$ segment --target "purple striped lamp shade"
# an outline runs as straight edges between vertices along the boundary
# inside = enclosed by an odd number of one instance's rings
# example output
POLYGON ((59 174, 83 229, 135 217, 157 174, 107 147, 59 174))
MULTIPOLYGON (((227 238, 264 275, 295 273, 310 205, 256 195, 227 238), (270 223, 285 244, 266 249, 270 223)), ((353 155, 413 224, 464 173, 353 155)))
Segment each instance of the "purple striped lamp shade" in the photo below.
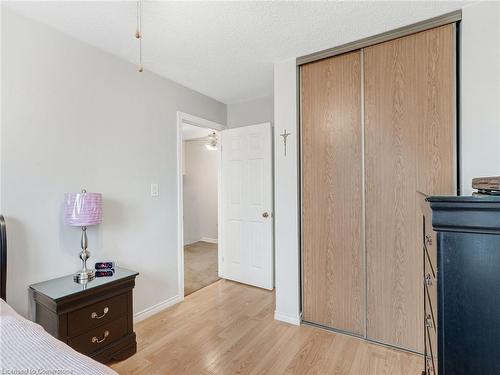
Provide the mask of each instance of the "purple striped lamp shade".
POLYGON ((80 193, 65 193, 64 212, 64 224, 71 226, 88 226, 100 224, 102 221, 102 195, 99 193, 82 192, 80 193))

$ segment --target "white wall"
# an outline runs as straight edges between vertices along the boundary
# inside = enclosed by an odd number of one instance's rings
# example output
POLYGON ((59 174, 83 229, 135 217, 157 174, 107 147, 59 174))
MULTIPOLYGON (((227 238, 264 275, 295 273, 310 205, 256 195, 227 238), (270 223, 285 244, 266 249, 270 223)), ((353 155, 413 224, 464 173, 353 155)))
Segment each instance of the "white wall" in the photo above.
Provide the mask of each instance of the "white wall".
MULTIPOLYGON (((462 194, 471 194, 471 178, 477 176, 500 175, 500 2, 481 2, 472 4, 463 9, 462 27, 461 70, 461 128, 462 194)), ((275 208, 276 224, 275 228, 276 276, 276 319, 293 322, 298 318, 300 310, 299 298, 300 294, 299 261, 299 214, 297 203, 299 198, 297 189, 299 160, 296 150, 297 119, 296 96, 297 77, 294 58, 276 64, 274 73, 275 131, 275 208), (286 160, 278 150, 283 147, 279 135, 285 127, 291 133, 288 154, 286 160)))
POLYGON ((462 195, 468 195, 472 193, 471 182, 473 177, 500 175, 500 2, 483 2, 464 7, 461 28, 462 41, 461 58, 461 128, 462 172, 461 177, 462 195))
POLYGON ((297 107, 296 62, 294 58, 274 65, 274 93, 275 123, 274 142, 275 156, 274 163, 275 177, 274 181, 275 185, 275 274, 276 296, 275 318, 295 324, 300 324, 299 245, 298 174, 298 150, 297 107), (285 128, 290 134, 287 141, 287 157, 284 156, 282 139, 279 134, 283 133, 285 128))
POLYGON ((9 247, 8 302, 23 315, 27 313, 29 284, 72 273, 81 266, 78 258, 80 235, 79 229, 63 226, 61 211, 64 193, 83 189, 104 193, 103 225, 89 228, 89 248, 92 253, 92 262, 98 259, 112 259, 120 266, 140 271, 136 286, 134 311, 138 312, 164 302, 172 301, 178 294, 177 253, 177 208, 176 110, 182 111, 221 123, 226 123, 226 105, 149 72, 138 73, 134 65, 62 34, 46 26, 16 15, 7 9, 3 9, 2 49, 3 55, 2 109, 2 210, 7 219, 9 247), (160 197, 150 198, 150 183, 159 183, 160 197))
POLYGON ((184 243, 188 244, 203 240, 217 240, 218 236, 218 229, 217 225, 218 215, 218 152, 214 150, 208 150, 205 146, 206 140, 192 140, 188 141, 184 141, 185 173, 183 177, 183 187, 184 243))
POLYGON ((265 97, 249 101, 227 105, 227 124, 229 128, 251 125, 268 122, 274 124, 274 104, 273 97, 265 97))

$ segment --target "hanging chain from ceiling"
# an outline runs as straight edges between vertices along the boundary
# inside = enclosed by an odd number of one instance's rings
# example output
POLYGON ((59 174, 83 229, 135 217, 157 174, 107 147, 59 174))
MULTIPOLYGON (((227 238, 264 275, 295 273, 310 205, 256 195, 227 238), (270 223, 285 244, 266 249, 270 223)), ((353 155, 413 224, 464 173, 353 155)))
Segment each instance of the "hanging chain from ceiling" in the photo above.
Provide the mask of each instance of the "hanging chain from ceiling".
POLYGON ((144 69, 142 61, 142 1, 140 0, 138 1, 137 2, 137 12, 136 17, 137 15, 136 23, 137 21, 136 27, 136 31, 135 36, 139 43, 139 58, 138 71, 143 73, 144 69))

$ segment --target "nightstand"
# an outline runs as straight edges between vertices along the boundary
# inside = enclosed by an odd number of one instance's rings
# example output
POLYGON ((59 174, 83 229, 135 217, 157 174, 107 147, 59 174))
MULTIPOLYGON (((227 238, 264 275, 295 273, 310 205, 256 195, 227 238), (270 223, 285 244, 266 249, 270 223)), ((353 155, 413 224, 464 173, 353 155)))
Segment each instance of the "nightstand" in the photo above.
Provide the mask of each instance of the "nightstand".
POLYGON ((44 327, 46 331, 78 351, 100 362, 107 362, 112 359, 121 360, 133 355, 136 351, 136 336, 133 330, 133 297, 132 292, 138 272, 116 267, 114 276, 96 278, 84 285, 74 282, 71 275, 31 285, 30 292, 33 301, 33 305, 35 321, 44 327))

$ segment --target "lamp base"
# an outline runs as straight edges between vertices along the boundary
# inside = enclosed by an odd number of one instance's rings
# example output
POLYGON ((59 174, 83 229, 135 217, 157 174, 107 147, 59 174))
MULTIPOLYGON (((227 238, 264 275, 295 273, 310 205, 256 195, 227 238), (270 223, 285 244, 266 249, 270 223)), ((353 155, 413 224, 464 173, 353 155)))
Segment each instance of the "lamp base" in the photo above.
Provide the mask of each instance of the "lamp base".
POLYGON ((74 281, 83 284, 85 284, 95 278, 95 271, 87 268, 86 263, 89 257, 90 257, 90 253, 87 249, 87 243, 86 226, 83 226, 82 229, 81 246, 82 250, 78 257, 82 260, 82 265, 83 267, 81 271, 76 272, 73 276, 74 281))
POLYGON ((74 273, 73 278, 75 282, 81 283, 85 283, 94 279, 95 277, 95 271, 93 270, 87 270, 85 271, 81 271, 74 273))

